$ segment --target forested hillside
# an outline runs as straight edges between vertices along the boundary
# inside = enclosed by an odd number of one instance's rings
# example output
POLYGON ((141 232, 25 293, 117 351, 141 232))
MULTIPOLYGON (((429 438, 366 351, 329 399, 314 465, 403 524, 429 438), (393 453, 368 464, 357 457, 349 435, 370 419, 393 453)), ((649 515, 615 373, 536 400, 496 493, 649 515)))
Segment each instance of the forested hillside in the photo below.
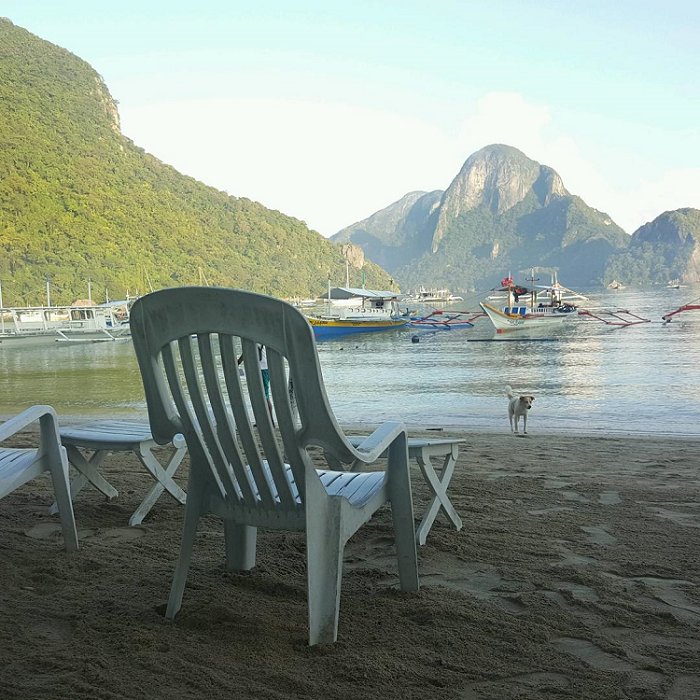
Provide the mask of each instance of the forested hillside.
POLYGON ((672 281, 687 283, 700 283, 700 210, 691 208, 683 208, 678 210, 665 212, 633 233, 629 249, 610 258, 606 271, 606 281, 617 280, 625 284, 635 284, 652 282, 661 284, 672 281))
MULTIPOLYGON (((0 278, 5 306, 43 303, 46 277, 50 278, 54 303, 67 303, 87 293, 87 280, 91 280, 95 299, 107 290, 112 299, 158 287, 200 283, 234 286, 281 296, 308 296, 323 293, 329 274, 336 284, 345 280, 345 261, 340 249, 298 220, 244 198, 233 197, 183 175, 147 153, 121 134, 116 106, 103 80, 88 64, 65 50, 42 40, 4 19, 0 19, 0 278)), ((387 288, 390 277, 376 265, 365 263, 366 286, 387 288)))

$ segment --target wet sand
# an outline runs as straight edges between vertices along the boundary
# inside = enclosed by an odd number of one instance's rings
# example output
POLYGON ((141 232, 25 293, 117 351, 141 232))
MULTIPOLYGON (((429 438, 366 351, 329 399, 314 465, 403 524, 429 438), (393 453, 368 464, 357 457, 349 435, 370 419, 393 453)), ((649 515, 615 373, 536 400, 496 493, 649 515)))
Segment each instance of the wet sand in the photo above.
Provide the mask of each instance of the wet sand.
MULTIPOLYGON (((389 509, 383 509, 350 540, 346 549, 338 643, 311 648, 307 646, 304 540, 300 533, 259 533, 258 566, 249 573, 226 573, 223 568, 223 531, 217 518, 202 520, 181 612, 174 624, 163 617, 178 545, 183 508, 164 494, 141 526, 130 528, 126 522, 153 482, 133 455, 111 455, 102 471, 121 494, 109 503, 89 487, 76 496, 75 508, 81 540, 81 552, 69 555, 62 548, 57 519, 46 512, 52 498, 47 478, 39 479, 0 501, 0 694, 1 698, 140 699, 248 698, 409 699, 636 698, 674 700, 700 698, 700 440, 653 437, 599 437, 532 434, 527 437, 454 431, 422 432, 423 436, 465 438, 449 495, 465 526, 458 532, 440 514, 419 554, 420 592, 411 594, 398 591, 389 509)), ((412 464, 416 520, 427 506, 428 494, 417 466, 412 464)), ((176 478, 186 488, 187 463, 176 478)), ((30 443, 24 434, 14 444, 30 443)))

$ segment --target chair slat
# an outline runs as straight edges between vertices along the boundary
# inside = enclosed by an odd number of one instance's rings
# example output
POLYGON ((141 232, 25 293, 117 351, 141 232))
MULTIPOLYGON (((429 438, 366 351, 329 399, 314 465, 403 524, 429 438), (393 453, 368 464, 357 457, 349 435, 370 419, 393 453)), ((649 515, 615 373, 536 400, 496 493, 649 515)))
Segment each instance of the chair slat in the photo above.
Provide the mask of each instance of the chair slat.
MULTIPOLYGON (((190 434, 196 435, 198 441, 203 446, 205 442, 204 436, 197 420, 193 420, 193 415, 183 390, 173 351, 173 345, 168 343, 161 350, 160 355, 166 376, 170 394, 173 400, 186 436, 190 434)), ((225 497, 226 491, 215 469, 210 468, 211 475, 220 491, 220 496, 225 497)), ((194 446, 188 444, 191 452, 194 446)), ((176 345, 179 347, 179 340, 176 345)))
POLYGON ((261 478, 269 489, 272 500, 278 503, 281 498, 282 503, 286 505, 291 504, 288 492, 288 484, 281 473, 282 461, 272 430, 271 418, 265 396, 260 366, 259 345, 245 338, 242 343, 245 355, 245 369, 248 391, 248 396, 256 421, 258 433, 262 449, 263 457, 274 468, 258 470, 251 464, 256 477, 256 482, 260 486, 261 478))
POLYGON ((10 493, 23 484, 35 478, 47 470, 44 462, 37 458, 37 451, 30 449, 0 448, 0 498, 10 493))
MULTIPOLYGON (((268 357, 268 364, 270 372, 271 392, 285 455, 298 455, 300 450, 296 435, 297 431, 294 416, 294 408, 291 401, 290 381, 285 370, 283 357, 277 353, 269 352, 268 357)), ((304 494, 305 470, 298 460, 292 458, 291 469, 293 470, 296 483, 300 486, 300 492, 304 494)))
MULTIPOLYGON (((264 394, 264 389, 260 373, 259 371, 253 389, 263 404, 262 410, 268 418, 262 422, 258 421, 259 432, 264 453, 267 461, 271 467, 271 474, 276 487, 277 495, 281 504, 287 507, 292 507, 297 503, 290 489, 289 482, 285 475, 285 470, 283 456, 280 451, 279 445, 273 432, 266 400, 264 394)), ((282 366, 282 358, 271 348, 267 348, 268 369, 271 363, 277 367, 282 366)), ((282 381, 286 386, 286 376, 282 381)), ((271 385, 272 383, 272 373, 270 373, 271 385)), ((279 372, 275 372, 275 376, 279 376, 279 372)))
MULTIPOLYGON (((244 394, 238 371, 238 365, 232 343, 224 342, 221 346, 225 382, 231 397, 231 405, 250 473, 252 477, 257 498, 268 509, 273 509, 275 504, 274 493, 274 483, 270 475, 263 467, 263 461, 254 437, 246 409, 244 394)), ((259 364, 256 344, 242 342, 242 348, 243 362, 246 369, 246 378, 250 366, 255 365, 259 376, 259 364)))
POLYGON ((354 504, 359 505, 364 503, 370 498, 383 486, 386 476, 384 472, 343 472, 319 470, 321 481, 329 495, 344 497, 354 504))
POLYGON ((210 334, 199 334, 197 337, 206 393, 215 423, 215 428, 212 432, 217 438, 222 450, 222 462, 233 469, 233 475, 225 465, 220 476, 226 488, 231 489, 238 499, 244 498, 251 504, 254 498, 242 461, 235 437, 235 430, 232 424, 223 398, 217 364, 215 350, 210 334))
MULTIPOLYGON (((228 467, 228 461, 225 456, 214 425, 212 421, 212 414, 209 409, 210 404, 203 390, 203 378, 200 374, 194 356, 192 338, 188 336, 179 338, 178 344, 184 377, 185 385, 190 404, 197 420, 198 425, 210 458, 212 468, 226 492, 233 498, 240 498, 240 492, 232 480, 228 467)), ((197 343, 199 347, 199 336, 197 343)), ((200 355, 200 364, 202 359, 200 355)))
MULTIPOLYGON (((258 499, 258 494, 237 438, 236 433, 241 426, 237 421, 235 406, 228 405, 224 399, 223 392, 230 396, 226 376, 230 368, 228 361, 236 356, 232 336, 224 334, 217 334, 215 343, 209 345, 213 354, 218 350, 221 361, 221 374, 212 372, 209 381, 218 396, 216 413, 223 414, 222 418, 216 417, 219 436, 242 496, 244 503, 254 505, 258 499), (229 345, 229 352, 225 350, 225 345, 229 345)), ((237 369, 233 369, 236 375, 238 375, 237 369)))

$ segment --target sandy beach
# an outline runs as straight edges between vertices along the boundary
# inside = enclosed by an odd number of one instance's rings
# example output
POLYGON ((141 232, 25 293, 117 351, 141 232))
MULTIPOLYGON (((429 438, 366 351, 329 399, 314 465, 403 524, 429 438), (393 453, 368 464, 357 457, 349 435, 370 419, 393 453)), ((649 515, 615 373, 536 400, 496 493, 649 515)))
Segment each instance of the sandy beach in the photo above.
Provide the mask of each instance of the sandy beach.
MULTIPOLYGON (((133 455, 113 454, 102 471, 121 494, 110 503, 87 487, 74 500, 82 551, 68 555, 62 548, 57 519, 46 512, 52 499, 48 479, 37 480, 0 501, 0 698, 123 699, 247 698, 410 699, 619 698, 681 700, 700 698, 700 440, 657 437, 531 435, 520 440, 504 432, 490 434, 451 430, 422 436, 465 438, 449 495, 465 526, 458 532, 440 515, 418 555, 422 589, 414 595, 398 591, 389 509, 383 509, 349 541, 346 551, 338 642, 330 646, 307 647, 304 541, 301 534, 260 532, 257 568, 243 574, 223 572, 223 527, 214 517, 202 521, 182 609, 174 624, 163 617, 179 541, 183 508, 164 494, 141 526, 128 527, 127 520, 153 482, 133 455)), ((426 507, 428 493, 418 468, 412 464, 416 519, 426 507)), ((176 478, 186 487, 186 462, 176 478)), ((20 435, 13 444, 30 444, 30 435, 20 435)))

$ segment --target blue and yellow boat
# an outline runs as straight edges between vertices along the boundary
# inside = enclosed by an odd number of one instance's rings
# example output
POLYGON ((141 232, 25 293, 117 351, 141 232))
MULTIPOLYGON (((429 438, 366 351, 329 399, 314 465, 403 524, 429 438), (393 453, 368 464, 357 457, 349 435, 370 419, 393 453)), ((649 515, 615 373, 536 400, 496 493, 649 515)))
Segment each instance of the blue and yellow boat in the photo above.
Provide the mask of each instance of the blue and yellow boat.
POLYGON ((307 314, 307 319, 313 328, 316 338, 324 339, 353 334, 388 331, 404 327, 409 323, 409 318, 401 315, 396 293, 389 291, 368 290, 363 288, 337 287, 329 290, 327 299, 321 312, 307 314))

